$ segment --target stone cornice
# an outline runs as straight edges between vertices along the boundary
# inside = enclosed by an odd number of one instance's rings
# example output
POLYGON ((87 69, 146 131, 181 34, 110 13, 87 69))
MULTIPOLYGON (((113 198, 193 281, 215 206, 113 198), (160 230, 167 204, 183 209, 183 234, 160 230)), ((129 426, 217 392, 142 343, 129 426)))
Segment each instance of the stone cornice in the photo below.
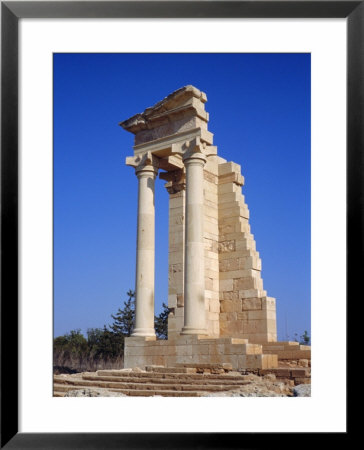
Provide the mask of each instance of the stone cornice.
POLYGON ((173 92, 153 106, 146 108, 144 112, 135 115, 124 121, 119 123, 120 126, 131 133, 136 134, 142 130, 151 129, 159 125, 160 122, 172 116, 180 116, 186 114, 186 111, 191 111, 191 115, 196 116, 206 122, 208 121, 208 114, 204 109, 204 104, 207 100, 206 94, 190 84, 173 92))

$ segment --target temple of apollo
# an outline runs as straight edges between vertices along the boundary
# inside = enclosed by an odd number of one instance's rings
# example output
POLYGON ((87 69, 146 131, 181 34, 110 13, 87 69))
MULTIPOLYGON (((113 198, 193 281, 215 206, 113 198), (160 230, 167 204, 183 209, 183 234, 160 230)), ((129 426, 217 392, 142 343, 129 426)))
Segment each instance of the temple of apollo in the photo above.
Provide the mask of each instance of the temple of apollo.
POLYGON ((180 364, 231 364, 234 369, 262 369, 278 367, 277 355, 264 351, 277 341, 276 322, 276 302, 264 289, 261 274, 261 261, 249 223, 249 212, 242 190, 244 183, 240 165, 218 156, 217 147, 213 145, 213 135, 208 129, 209 114, 205 110, 206 94, 190 85, 175 91, 156 104, 120 123, 124 129, 134 134, 134 155, 126 158, 126 165, 134 167, 138 186, 138 201, 135 320, 135 326, 131 337, 125 339, 124 367, 159 365, 170 367, 180 364), (168 319, 168 340, 157 340, 154 329, 155 244, 155 208, 154 189, 157 176, 164 181, 169 195, 169 250, 168 305, 170 312, 168 319))

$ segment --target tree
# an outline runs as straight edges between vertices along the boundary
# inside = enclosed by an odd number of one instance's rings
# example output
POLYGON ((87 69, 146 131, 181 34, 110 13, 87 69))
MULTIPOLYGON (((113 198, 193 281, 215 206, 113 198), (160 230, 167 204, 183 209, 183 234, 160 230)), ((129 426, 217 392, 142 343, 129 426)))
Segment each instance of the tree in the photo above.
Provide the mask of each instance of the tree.
POLYGON ((168 339, 168 316, 170 311, 168 307, 164 302, 162 305, 163 309, 161 313, 157 316, 155 316, 155 329, 157 337, 157 338, 162 339, 168 339))
POLYGON ((71 354, 82 354, 87 352, 87 341, 82 334, 80 329, 74 329, 62 336, 56 337, 54 340, 54 349, 56 350, 69 352, 71 354))
POLYGON ((97 359, 101 358, 106 359, 110 358, 114 358, 122 354, 124 346, 124 336, 111 332, 104 324, 104 328, 92 328, 87 330, 89 350, 90 354, 97 359))
POLYGON ((309 336, 307 331, 305 330, 303 335, 300 336, 301 339, 300 344, 305 345, 310 345, 310 336, 309 336))
POLYGON ((125 337, 130 336, 134 327, 135 319, 135 292, 130 289, 127 293, 129 298, 124 304, 124 309, 119 308, 116 314, 110 316, 114 319, 114 323, 109 327, 112 333, 116 335, 120 335, 125 337))

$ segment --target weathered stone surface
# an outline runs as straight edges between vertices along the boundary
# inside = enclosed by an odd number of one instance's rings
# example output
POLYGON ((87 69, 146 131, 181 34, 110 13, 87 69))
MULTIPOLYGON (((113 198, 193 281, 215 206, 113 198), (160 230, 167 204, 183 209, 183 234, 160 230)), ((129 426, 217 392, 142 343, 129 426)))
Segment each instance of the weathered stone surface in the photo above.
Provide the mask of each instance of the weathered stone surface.
POLYGON ((296 386, 295 386, 293 390, 293 395, 296 397, 311 397, 311 384, 301 384, 296 386))
POLYGON ((80 389, 70 390, 64 394, 65 397, 126 397, 126 395, 122 393, 111 391, 106 389, 84 388, 80 389))

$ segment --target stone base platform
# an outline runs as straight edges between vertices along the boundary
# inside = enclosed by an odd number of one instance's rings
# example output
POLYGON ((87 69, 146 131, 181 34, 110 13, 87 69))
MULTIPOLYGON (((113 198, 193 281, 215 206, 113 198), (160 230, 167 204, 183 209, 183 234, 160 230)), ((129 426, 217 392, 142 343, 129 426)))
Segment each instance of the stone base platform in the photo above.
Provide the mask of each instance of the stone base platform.
POLYGON ((295 360, 297 361, 302 360, 306 360, 311 361, 311 346, 298 344, 300 342, 290 341, 281 341, 277 342, 271 342, 262 344, 264 354, 274 354, 278 356, 279 361, 289 360, 290 361, 295 360))
POLYGON ((266 369, 278 367, 278 359, 276 354, 263 354, 263 348, 261 344, 250 344, 247 339, 229 338, 215 338, 199 335, 180 335, 167 340, 158 340, 154 337, 129 337, 125 339, 124 360, 124 368, 143 367, 150 365, 159 365, 167 367, 175 367, 176 365, 191 364, 199 365, 202 364, 231 364, 233 370, 252 369, 266 369))

